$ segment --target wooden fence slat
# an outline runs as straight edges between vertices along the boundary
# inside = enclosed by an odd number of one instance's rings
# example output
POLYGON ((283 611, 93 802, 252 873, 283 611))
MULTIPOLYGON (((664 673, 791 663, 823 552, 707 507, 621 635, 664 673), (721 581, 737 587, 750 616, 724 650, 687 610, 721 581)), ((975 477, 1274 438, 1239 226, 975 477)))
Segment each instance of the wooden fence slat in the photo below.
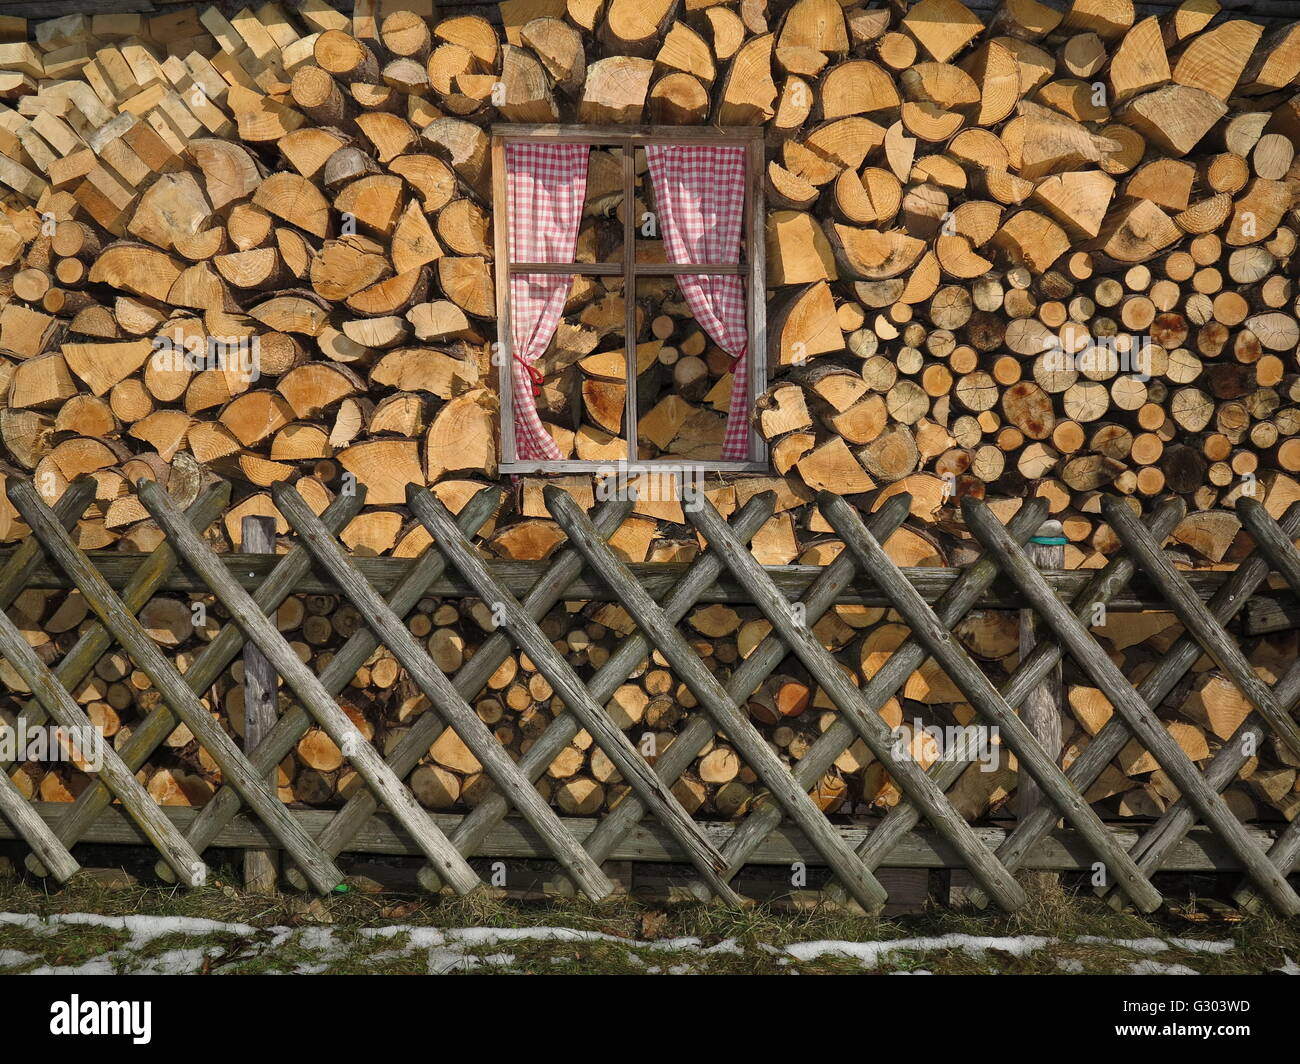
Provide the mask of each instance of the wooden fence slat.
MULTIPOLYGON (((1079 666, 1084 669, 1111 702, 1116 712, 1124 717, 1133 734, 1155 758, 1181 792, 1193 803, 1204 821, 1221 834, 1280 911, 1289 914, 1300 912, 1300 899, 1246 835, 1236 817, 1206 782, 1198 769, 1075 615, 1055 598, 1019 546, 1007 540, 993 514, 981 500, 963 499, 963 512, 969 527, 983 545, 998 555, 1005 573, 1033 600, 1038 611, 1079 666)), ((1114 530, 1139 565, 1151 569, 1146 547, 1155 543, 1138 520, 1121 526, 1118 514, 1106 514, 1114 530)))
POLYGON ((415 639, 401 620, 352 567, 342 548, 319 521, 298 492, 291 485, 279 484, 272 489, 276 505, 318 560, 344 589, 345 596, 358 608, 375 634, 407 671, 408 675, 483 767, 496 786, 546 842, 548 848, 576 884, 592 900, 601 901, 613 894, 613 884, 586 852, 563 827, 555 810, 520 772, 512 758, 483 721, 415 639))
MULTIPOLYGON (((1198 824, 1171 852, 1164 869, 1175 872, 1238 871, 1240 864, 1216 834, 1198 824)), ((961 868, 961 859, 944 838, 925 825, 903 837, 887 857, 882 867, 918 869, 961 868)), ((686 857, 677 841, 652 818, 638 824, 607 859, 616 861, 685 863, 686 857)), ((1037 844, 1024 864, 1026 869, 1089 871, 1095 858, 1071 828, 1057 828, 1037 844)), ((386 813, 369 818, 349 847, 354 853, 420 857, 420 849, 391 815, 386 813)), ((786 821, 755 853, 750 863, 756 866, 790 865, 795 860, 817 867, 821 856, 793 825, 786 821)), ((485 852, 497 857, 526 859, 545 858, 544 845, 520 817, 502 820, 484 842, 485 852)), ((245 812, 236 815, 214 839, 213 846, 233 849, 278 847, 282 844, 266 826, 245 812)), ((116 845, 146 845, 139 828, 118 805, 107 808, 87 835, 86 842, 116 845)), ((309 834, 317 834, 333 815, 330 810, 298 808, 290 811, 309 834)), ((846 822, 835 825, 848 845, 860 848, 874 829, 860 822, 846 822)), ((736 828, 728 821, 702 821, 700 826, 717 847, 724 848, 736 828)), ((977 839, 990 851, 1006 838, 1007 830, 994 824, 972 827, 977 839)), ((197 808, 169 806, 163 812, 188 834, 201 810, 197 808)), ((598 826, 595 818, 565 817, 566 827, 585 844, 598 826)), ((27 807, 50 826, 62 816, 61 803, 31 802, 27 807)), ((433 813, 430 818, 450 837, 465 817, 461 813, 433 813)), ((1262 849, 1267 846, 1277 833, 1259 825, 1249 825, 1246 830, 1262 849)), ((1111 830, 1120 846, 1131 846, 1138 836, 1135 828, 1116 825, 1111 830)), ((22 838, 10 825, 0 819, 0 841, 22 838)))
MULTIPOLYGON (((42 540, 45 551, 73 578, 94 613, 149 678, 177 716, 208 751, 226 779, 243 789, 259 815, 285 833, 283 839, 295 858, 309 863, 316 883, 327 891, 343 879, 331 862, 323 859, 309 838, 289 815, 277 796, 252 771, 246 759, 146 633, 62 527, 58 525, 29 482, 21 481, 12 484, 9 497, 32 529, 42 540)), ((170 528, 161 524, 179 554, 192 562, 183 546, 185 536, 206 551, 184 515, 156 483, 142 480, 139 487, 142 500, 149 509, 150 497, 164 496, 170 528)))
MULTIPOLYGON (((278 684, 274 667, 253 643, 248 643, 243 650, 244 680, 244 747, 246 753, 256 747, 273 727, 277 718, 278 684)), ((244 890, 255 893, 272 893, 275 889, 278 862, 273 851, 249 850, 244 853, 244 890)), ((245 552, 275 554, 275 518, 251 514, 243 517, 241 524, 241 547, 245 552)), ((278 777, 273 773, 267 776, 267 785, 274 788, 278 777)))
MULTIPOLYGON (((310 670, 301 662, 273 623, 246 592, 235 583, 213 553, 184 522, 175 506, 156 483, 142 481, 139 486, 141 500, 186 562, 202 576, 248 638, 256 642, 321 727, 350 760, 360 776, 379 793, 384 802, 444 872, 449 883, 462 893, 469 893, 481 884, 475 872, 434 826, 418 803, 310 670)), ((326 894, 343 879, 332 862, 312 841, 295 839, 292 846, 286 839, 286 847, 317 889, 326 894)), ((248 761, 218 728, 219 737, 235 754, 225 753, 239 775, 222 770, 260 815, 266 815, 258 806, 268 792, 248 761)), ((279 817, 285 807, 272 795, 279 817)), ((193 694, 186 687, 180 697, 193 694)))
MULTIPOLYGON (((1254 538, 1258 549, 1293 589, 1300 589, 1300 557, 1293 543, 1295 532, 1274 522, 1262 504, 1257 499, 1243 498, 1237 503, 1243 523, 1254 538)), ((1282 875, 1289 875, 1295 868, 1300 856, 1300 828, 1294 828, 1294 819, 1268 851, 1269 860, 1278 867, 1282 875)), ((1247 881, 1234 892, 1234 900, 1250 909, 1258 907, 1258 895, 1247 881)), ((1278 697, 1288 712, 1292 708, 1287 692, 1278 691, 1278 697)))
MULTIPOLYGON (((1059 658, 1042 679, 1030 689, 1020 703, 1020 714, 1028 729, 1049 756, 1059 765, 1062 742, 1062 670, 1059 658)), ((1052 570, 1064 568, 1064 545, 1066 541, 1060 521, 1048 520, 1042 524, 1031 539, 1025 553, 1039 570, 1052 570)), ((1019 659, 1024 662, 1044 639, 1041 622, 1032 608, 1020 611, 1019 636, 1019 659)), ((1018 780, 1017 815, 1022 818, 1032 812, 1042 799, 1036 781, 1029 777, 1018 780)), ((1018 705, 1008 700, 1008 705, 1018 705)))
MULTIPOLYGON (((626 567, 652 598, 660 601, 683 576, 688 563, 662 562, 632 562, 626 567)), ((488 564, 494 577, 516 597, 527 594, 551 563, 494 559, 488 564)), ((379 593, 388 596, 415 563, 405 558, 356 558, 356 566, 379 593)), ((900 568, 910 583, 932 604, 961 578, 964 569, 926 566, 900 568)), ((219 558, 239 587, 256 592, 276 561, 256 554, 230 553, 219 558)), ((769 570, 768 578, 790 601, 803 597, 822 571, 819 565, 788 565, 769 570)), ((85 552, 113 589, 124 587, 139 565, 139 556, 111 550, 85 552)), ((1152 584, 1139 577, 1131 588, 1115 598, 1111 608, 1120 612, 1168 611, 1168 605, 1152 584)), ((1254 605, 1257 611, 1269 610, 1278 622, 1295 617, 1285 625, 1300 625, 1300 603, 1294 593, 1263 590, 1254 605)), ((972 608, 992 610, 1018 610, 1027 606, 1023 597, 1001 581, 987 588, 972 608)), ((719 581, 702 591, 698 602, 751 605, 749 594, 738 582, 724 574, 719 581)), ((1068 601, 1076 597, 1092 578, 1092 570, 1067 570, 1050 573, 1046 578, 1058 597, 1068 601)), ((616 600, 606 583, 584 572, 568 590, 572 600, 607 602, 616 600)), ((889 608, 889 600, 871 581, 861 581, 846 589, 838 603, 889 608)), ((427 595, 445 598, 476 597, 473 586, 452 570, 428 586, 427 595)), ((1199 598, 1207 602, 1232 574, 1219 570, 1189 571, 1185 578, 1199 598)), ((159 590, 166 593, 209 593, 209 587, 192 572, 182 566, 169 575, 159 590)), ((67 590, 74 585, 57 567, 39 562, 27 586, 34 589, 67 590)), ((309 571, 294 589, 296 593, 338 595, 340 590, 327 576, 309 571)), ((13 550, 0 550, 0 565, 13 556, 13 550)))
MULTIPOLYGON (((8 552, 8 556, 0 570, 0 609, 8 608, 21 592, 32 586, 32 577, 44 558, 39 540, 33 536, 27 536, 16 550, 8 552)), ((81 518, 94 498, 96 485, 93 478, 86 477, 75 480, 52 506, 55 518, 68 529, 81 518)))
MULTIPOLYGON (((799 827, 811 839, 850 894, 869 912, 884 907, 888 892, 844 844, 807 792, 798 786, 788 770, 746 714, 742 712, 661 609, 628 575, 611 549, 592 534, 588 518, 571 496, 552 485, 544 489, 548 509, 591 565, 616 591, 620 591, 623 608, 631 615, 728 740, 799 827)), ((733 541, 731 545, 710 539, 710 549, 724 558, 730 550, 749 551, 733 541)), ((700 491, 682 502, 688 512, 705 499, 700 491)))
MULTIPOLYGON (((61 883, 77 872, 80 866, 46 821, 41 818, 10 778, 8 765, 0 765, 0 828, 7 822, 32 849, 32 855, 61 883)), ((6 609, 28 584, 42 554, 40 542, 33 535, 12 553, 0 572, 0 611, 6 609)), ((95 485, 92 478, 75 481, 55 504, 52 511, 56 521, 69 528, 84 512, 94 497, 95 485)))
MULTIPOLYGON (((1122 849, 1116 845, 1094 810, 1068 783, 1063 773, 1041 748, 1027 728, 953 636, 865 529, 858 514, 840 498, 821 494, 818 505, 870 576, 889 591, 899 613, 950 679, 960 688, 975 709, 985 720, 997 726, 1003 743, 1017 755, 1021 771, 1032 774, 1043 792, 1103 860, 1136 903, 1148 912, 1160 905, 1160 895, 1122 849)), ((1005 572, 1005 560, 998 554, 995 559, 1005 572)), ((1020 546, 1007 535, 1006 540, 1018 552, 1020 546)))
POLYGON ((37 813, 6 773, 0 773, 0 826, 7 821, 29 846, 52 876, 62 883, 78 871, 80 866, 50 827, 37 813))
POLYGON ((651 805, 660 821, 676 835, 696 866, 725 899, 731 900, 734 894, 716 875, 722 859, 669 788, 664 786, 601 705, 595 701, 575 673, 510 592, 503 588, 458 532, 448 511, 430 492, 410 486, 407 503, 433 536, 434 544, 475 587, 479 596, 502 614, 502 624, 533 661, 568 708, 579 719, 622 774, 625 781, 651 805))

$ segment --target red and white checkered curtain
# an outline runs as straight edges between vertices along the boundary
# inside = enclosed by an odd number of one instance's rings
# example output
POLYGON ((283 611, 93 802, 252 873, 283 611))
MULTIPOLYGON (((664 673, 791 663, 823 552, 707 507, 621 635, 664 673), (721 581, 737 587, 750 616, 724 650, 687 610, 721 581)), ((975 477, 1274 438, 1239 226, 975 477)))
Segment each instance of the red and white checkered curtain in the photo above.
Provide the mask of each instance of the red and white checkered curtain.
MULTIPOLYGON (((678 264, 738 264, 745 205, 746 148, 742 146, 682 145, 660 146, 646 146, 647 161, 653 183, 662 235, 671 261, 678 264)), ((696 319, 720 347, 734 359, 732 389, 721 460, 743 460, 748 456, 749 420, 746 308, 743 279, 738 276, 710 275, 680 275, 676 280, 696 319)))
MULTIPOLYGON (((512 262, 573 263, 585 192, 590 147, 579 144, 506 144, 510 256, 512 262)), ((560 460, 563 456, 538 416, 536 401, 542 376, 534 367, 556 332, 573 278, 572 274, 513 274, 510 279, 510 307, 513 401, 516 455, 519 460, 560 460)))

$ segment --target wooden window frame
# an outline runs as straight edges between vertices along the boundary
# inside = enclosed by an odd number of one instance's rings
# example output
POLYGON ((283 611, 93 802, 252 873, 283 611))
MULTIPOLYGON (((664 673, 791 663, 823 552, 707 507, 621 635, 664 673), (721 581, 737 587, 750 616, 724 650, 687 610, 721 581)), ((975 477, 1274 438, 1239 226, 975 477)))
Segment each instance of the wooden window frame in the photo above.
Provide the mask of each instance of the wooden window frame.
POLYGON ((514 273, 563 273, 593 276, 623 276, 627 317, 624 328, 628 387, 624 424, 630 457, 622 462, 579 460, 519 460, 515 441, 511 358, 499 358, 501 473, 590 473, 613 465, 628 473, 661 470, 689 470, 693 472, 771 472, 767 444, 752 425, 748 426, 749 452, 745 461, 636 459, 636 282, 638 278, 717 273, 746 277, 746 320, 748 336, 749 412, 767 386, 764 166, 764 127, 732 127, 537 125, 497 123, 491 127, 495 271, 498 336, 503 345, 510 342, 509 277, 514 273), (626 212, 622 262, 602 263, 540 264, 516 263, 509 260, 509 217, 505 152, 506 144, 541 140, 624 148, 624 202, 634 202, 636 148, 651 144, 684 144, 739 145, 747 148, 742 262, 738 265, 699 266, 635 262, 636 219, 626 212))

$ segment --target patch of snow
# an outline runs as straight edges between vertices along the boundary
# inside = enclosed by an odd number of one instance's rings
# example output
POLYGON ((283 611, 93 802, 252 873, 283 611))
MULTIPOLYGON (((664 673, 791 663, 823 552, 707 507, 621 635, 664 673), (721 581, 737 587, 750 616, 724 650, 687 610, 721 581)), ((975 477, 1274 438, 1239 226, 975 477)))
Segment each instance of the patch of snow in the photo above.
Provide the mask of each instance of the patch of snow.
POLYGON ((467 946, 490 946, 502 943, 528 941, 595 942, 599 941, 635 945, 644 947, 650 944, 638 942, 603 933, 562 927, 534 927, 512 928, 470 927, 447 929, 446 936, 448 941, 462 943, 467 946))
POLYGON ((644 948, 655 951, 676 951, 699 950, 702 945, 702 940, 697 937, 685 937, 653 940, 645 944, 644 948))
POLYGON ((507 967, 514 964, 516 959, 515 954, 505 953, 496 953, 479 958, 482 964, 497 967, 507 967))
POLYGON ((1084 972, 1085 968, 1083 964, 1080 960, 1072 958, 1057 958, 1056 963, 1057 968, 1062 971, 1069 974, 1080 974, 1084 972))
POLYGON ((17 967, 40 959, 38 955, 26 953, 18 950, 5 949, 0 951, 0 969, 17 967))
POLYGON ((112 951, 90 960, 80 965, 68 966, 42 966, 25 973, 32 975, 112 975, 117 973, 116 962, 131 959, 120 951, 112 951))
POLYGON ((952 933, 947 935, 864 942, 828 940, 788 944, 784 949, 797 959, 806 961, 827 955, 844 956, 856 959, 866 966, 875 966, 883 957, 895 952, 910 951, 956 950, 977 954, 990 950, 996 950, 1016 956, 1023 956, 1053 943, 1054 939, 1031 935, 994 937, 952 933))
POLYGON ((406 949, 426 949, 443 945, 446 940, 440 928, 409 925, 394 925, 390 926, 361 929, 359 933, 362 938, 394 938, 400 936, 405 936, 407 943, 406 949))
POLYGON ((1080 936, 1073 940, 1077 944, 1121 947, 1140 953, 1154 953, 1166 951, 1171 947, 1165 940, 1153 937, 1129 939, 1112 938, 1100 936, 1089 936, 1080 936))
POLYGON ((204 962, 208 957, 219 954, 220 950, 209 948, 174 949, 166 951, 158 956, 144 959, 139 967, 131 968, 131 974, 152 975, 179 975, 196 974, 201 971, 204 962))
POLYGON ((1235 943, 1230 940, 1208 940, 1174 937, 1168 940, 1174 947, 1190 952, 1200 952, 1220 955, 1225 954, 1235 948, 1235 943))
POLYGON ((1131 974, 1138 975, 1199 975, 1197 971, 1185 965, 1166 963, 1148 959, 1130 963, 1129 970, 1131 974))
POLYGON ((1129 939, 1097 936, 1080 936, 1072 941, 1080 944, 1110 946, 1114 946, 1148 954, 1163 952, 1173 949, 1179 949, 1189 952, 1207 953, 1221 955, 1235 949, 1235 943, 1230 940, 1208 940, 1178 937, 1173 937, 1167 940, 1153 937, 1129 939))

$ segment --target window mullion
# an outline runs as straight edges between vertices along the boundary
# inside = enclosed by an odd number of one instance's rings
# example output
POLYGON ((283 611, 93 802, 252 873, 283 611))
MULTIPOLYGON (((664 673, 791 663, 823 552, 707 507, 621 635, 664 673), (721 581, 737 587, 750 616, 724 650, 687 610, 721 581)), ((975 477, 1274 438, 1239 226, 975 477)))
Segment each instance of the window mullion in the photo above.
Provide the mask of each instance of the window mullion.
POLYGON ((624 423, 627 440, 627 461, 636 462, 639 456, 637 446, 636 317, 635 224, 635 145, 629 140, 626 144, 623 173, 624 183, 624 239, 623 260, 624 274, 626 382, 624 423))

